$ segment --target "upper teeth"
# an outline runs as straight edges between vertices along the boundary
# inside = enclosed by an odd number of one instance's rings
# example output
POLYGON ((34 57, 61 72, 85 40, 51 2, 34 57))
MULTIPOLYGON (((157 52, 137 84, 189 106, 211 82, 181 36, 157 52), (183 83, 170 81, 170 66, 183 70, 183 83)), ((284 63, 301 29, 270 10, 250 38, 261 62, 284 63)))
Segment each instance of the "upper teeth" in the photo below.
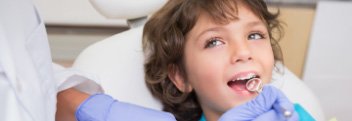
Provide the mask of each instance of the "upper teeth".
MULTIPOLYGON (((240 77, 236 79, 237 80, 245 80, 250 79, 256 77, 256 74, 252 73, 250 73, 244 77, 240 77)), ((235 80, 234 80, 234 81, 235 81, 235 80)))

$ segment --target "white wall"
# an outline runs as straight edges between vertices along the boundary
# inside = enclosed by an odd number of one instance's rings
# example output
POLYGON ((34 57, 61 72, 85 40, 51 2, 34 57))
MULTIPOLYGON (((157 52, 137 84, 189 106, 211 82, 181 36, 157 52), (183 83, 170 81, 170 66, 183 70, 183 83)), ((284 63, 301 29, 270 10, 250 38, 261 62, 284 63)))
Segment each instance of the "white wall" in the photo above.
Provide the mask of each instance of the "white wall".
POLYGON ((346 2, 329 2, 325 1, 319 3, 316 11, 316 15, 313 27, 313 30, 309 46, 303 79, 315 92, 320 100, 326 115, 327 119, 335 117, 340 121, 347 121, 352 119, 351 111, 352 113, 352 96, 351 92, 352 80, 352 1, 346 2))
POLYGON ((83 26, 123 26, 127 26, 127 22, 126 21, 121 19, 117 20, 107 19, 98 13, 93 7, 90 3, 89 0, 34 0, 46 24, 55 25, 62 25, 83 26))
POLYGON ((126 20, 120 19, 108 19, 98 13, 93 7, 88 0, 33 0, 38 8, 42 18, 47 26, 48 37, 52 55, 55 62, 62 64, 66 66, 70 66, 73 61, 80 52, 89 45, 98 41, 102 40, 119 32, 123 31, 127 29, 127 24, 126 20))

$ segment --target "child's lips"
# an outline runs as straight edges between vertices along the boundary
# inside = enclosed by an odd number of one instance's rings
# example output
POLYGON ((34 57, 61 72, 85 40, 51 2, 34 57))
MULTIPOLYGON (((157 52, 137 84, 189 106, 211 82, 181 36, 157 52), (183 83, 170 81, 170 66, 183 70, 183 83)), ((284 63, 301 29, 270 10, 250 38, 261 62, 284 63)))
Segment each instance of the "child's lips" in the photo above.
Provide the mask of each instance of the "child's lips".
POLYGON ((237 93, 242 94, 253 94, 253 91, 249 91, 246 86, 247 83, 250 79, 255 78, 260 78, 260 77, 256 72, 252 71, 248 72, 245 72, 237 74, 229 81, 228 80, 227 84, 231 89, 237 93))

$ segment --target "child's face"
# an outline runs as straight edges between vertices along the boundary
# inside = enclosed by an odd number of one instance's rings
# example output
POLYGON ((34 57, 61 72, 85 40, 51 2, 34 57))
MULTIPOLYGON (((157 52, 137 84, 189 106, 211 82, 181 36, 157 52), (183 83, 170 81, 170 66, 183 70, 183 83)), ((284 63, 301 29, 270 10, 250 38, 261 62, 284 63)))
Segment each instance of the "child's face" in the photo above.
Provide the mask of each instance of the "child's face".
MULTIPOLYGON (((256 94, 243 89, 244 84, 231 84, 230 81, 240 78, 245 78, 253 74, 257 75, 267 84, 271 79, 274 62, 274 58, 270 42, 268 31, 264 23, 249 9, 242 5, 238 5, 238 20, 234 20, 227 24, 216 24, 207 13, 202 13, 199 18, 194 27, 186 36, 185 54, 184 58, 187 78, 185 82, 189 83, 189 87, 195 91, 203 111, 208 120, 216 119, 223 113, 229 109, 245 102, 255 97, 256 94)), ((183 88, 184 84, 179 84, 180 80, 176 85, 179 89, 183 88)))

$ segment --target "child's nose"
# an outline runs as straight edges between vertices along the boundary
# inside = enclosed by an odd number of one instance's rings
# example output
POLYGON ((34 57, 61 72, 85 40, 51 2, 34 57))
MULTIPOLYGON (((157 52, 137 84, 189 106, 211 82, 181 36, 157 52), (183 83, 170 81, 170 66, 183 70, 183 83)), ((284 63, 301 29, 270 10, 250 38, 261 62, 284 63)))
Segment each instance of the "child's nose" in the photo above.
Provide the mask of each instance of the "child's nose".
POLYGON ((231 62, 234 63, 244 62, 251 61, 253 59, 251 51, 249 47, 246 42, 242 42, 234 44, 235 46, 232 47, 232 51, 231 62))

